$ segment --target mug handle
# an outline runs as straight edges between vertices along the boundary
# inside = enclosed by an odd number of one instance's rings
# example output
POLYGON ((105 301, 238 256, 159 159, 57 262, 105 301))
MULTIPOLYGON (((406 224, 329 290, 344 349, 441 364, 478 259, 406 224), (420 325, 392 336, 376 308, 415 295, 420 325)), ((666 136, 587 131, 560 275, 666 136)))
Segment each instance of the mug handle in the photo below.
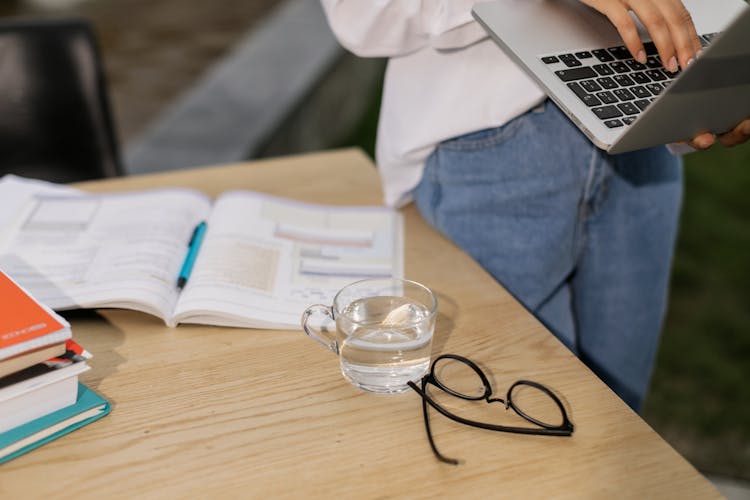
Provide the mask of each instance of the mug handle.
POLYGON ((316 304, 307 308, 303 313, 301 321, 301 325, 304 331, 308 336, 336 354, 339 355, 339 348, 337 339, 326 332, 322 331, 317 331, 308 325, 308 321, 311 316, 317 314, 321 314, 327 316, 332 320, 334 320, 332 308, 321 304, 316 304))

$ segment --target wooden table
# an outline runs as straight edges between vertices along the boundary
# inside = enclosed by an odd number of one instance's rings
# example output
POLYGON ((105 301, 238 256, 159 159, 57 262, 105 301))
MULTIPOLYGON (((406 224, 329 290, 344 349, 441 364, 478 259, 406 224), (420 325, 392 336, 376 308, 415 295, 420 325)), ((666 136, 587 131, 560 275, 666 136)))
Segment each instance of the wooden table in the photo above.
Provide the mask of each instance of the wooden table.
MULTIPOLYGON (((446 454, 464 459, 458 467, 437 462, 426 441, 419 397, 412 391, 389 396, 368 394, 351 387, 340 375, 337 358, 299 331, 265 331, 182 325, 172 330, 151 316, 121 309, 70 315, 75 338, 94 353, 93 369, 81 379, 112 402, 111 415, 0 467, 0 499, 55 496, 112 498, 225 497, 367 498, 418 497, 517 498, 718 497, 716 489, 651 429, 469 257, 425 224, 412 205, 404 210, 406 221, 406 277, 428 284, 439 295, 440 309, 432 355, 450 351, 475 359, 491 372, 494 386, 501 393, 519 377, 544 383, 563 396, 577 429, 571 438, 514 435, 464 427, 433 412, 431 420, 438 447, 446 454)), ((307 201, 334 204, 380 204, 378 177, 370 161, 357 149, 80 184, 81 188, 95 192, 174 186, 198 188, 213 196, 228 189, 248 188, 307 201)), ((497 418, 520 424, 500 409, 497 418)))

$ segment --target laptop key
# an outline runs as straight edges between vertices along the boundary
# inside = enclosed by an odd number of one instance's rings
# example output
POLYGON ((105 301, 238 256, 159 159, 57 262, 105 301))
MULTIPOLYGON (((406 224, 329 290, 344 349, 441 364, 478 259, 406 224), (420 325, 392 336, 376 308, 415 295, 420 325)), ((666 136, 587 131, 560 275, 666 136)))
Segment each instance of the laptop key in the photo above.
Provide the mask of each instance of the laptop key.
POLYGON ((615 72, 620 73, 625 73, 630 72, 630 68, 624 63, 620 61, 617 61, 610 63, 610 66, 615 72))
POLYGON ((565 53, 567 54, 562 54, 558 56, 561 61, 569 67, 575 67, 583 65, 574 55, 570 53, 565 53))
POLYGON ((617 119, 611 119, 613 120, 608 120, 604 121, 604 124, 609 128, 615 128, 623 126, 623 122, 621 120, 617 119))
POLYGON ((629 59, 624 62, 634 71, 638 71, 643 70, 647 68, 646 65, 643 64, 633 59, 629 59))
POLYGON ((613 105, 591 108, 595 115, 602 120, 606 120, 623 116, 623 114, 618 108, 613 105))
POLYGON ((608 77, 600 77, 602 78, 597 78, 596 81, 605 89, 609 90, 613 89, 618 88, 618 85, 612 78, 608 77))
POLYGON ((628 115, 632 115, 640 113, 640 109, 632 103, 630 102, 625 102, 617 105, 618 108, 623 112, 628 115))
POLYGON ((656 56, 649 56, 647 59, 646 65, 647 67, 652 69, 659 68, 662 66, 660 59, 656 56))
POLYGON ((606 62, 613 61, 614 59, 612 55, 610 55, 608 51, 604 49, 597 49, 590 52, 600 61, 602 62, 606 62))
POLYGON ((602 103, 598 98, 593 95, 589 94, 585 95, 587 96, 581 97, 581 100, 589 107, 598 106, 602 105, 602 103))
POLYGON ((663 88, 661 84, 659 83, 650 83, 645 85, 645 86, 654 96, 658 96, 661 92, 663 88))
POLYGON ((580 82, 580 84, 587 92, 592 93, 602 90, 602 88, 599 84, 592 80, 584 80, 580 82))
POLYGON ((598 106, 602 104, 600 100, 592 94, 588 94, 580 84, 576 82, 566 84, 588 107, 598 106))
POLYGON ((636 120, 637 116, 626 116, 622 118, 622 120, 626 125, 630 125, 631 124, 636 120))
POLYGON ((588 66, 583 66, 581 67, 566 69, 555 71, 555 73, 562 81, 566 82, 584 79, 588 79, 593 78, 597 76, 596 72, 588 66))
POLYGON ((643 43, 646 54, 648 56, 658 55, 658 51, 654 43, 654 42, 651 41, 643 43))
POLYGON ((635 82, 626 75, 622 74, 618 74, 613 77, 614 80, 621 86, 626 87, 635 85, 635 82))
POLYGON ((628 75, 637 83, 640 84, 645 84, 650 82, 652 80, 643 72, 635 72, 628 75))
POLYGON ((567 84, 568 88, 569 88, 581 99, 588 94, 579 83, 575 82, 572 82, 567 84))
POLYGON ((644 87, 642 86, 634 86, 629 88, 629 89, 637 98, 644 99, 650 98, 652 94, 644 87))
POLYGON ((607 91, 601 91, 603 92, 599 92, 595 95, 605 104, 613 104, 618 102, 618 99, 611 92, 607 91))
POLYGON ((661 70, 657 69, 649 69, 651 70, 646 70, 645 73, 654 81, 663 81, 667 79, 667 78, 661 70))
POLYGON ((635 99, 635 97, 631 92, 624 88, 620 88, 613 90, 614 95, 617 96, 620 101, 629 101, 635 99))
POLYGON ((646 99, 640 99, 635 101, 634 100, 634 104, 642 111, 646 109, 646 108, 650 103, 650 101, 646 99))
POLYGON ((592 57, 592 54, 588 51, 583 51, 579 52, 576 52, 575 55, 578 59, 588 59, 592 57))
POLYGON ((616 59, 620 60, 624 60, 632 57, 628 49, 624 46, 617 46, 608 48, 609 53, 616 59))
POLYGON ((610 75, 614 74, 614 71, 606 64, 598 64, 593 66, 593 67, 597 72, 598 74, 603 76, 610 75))
POLYGON ((555 56, 546 56, 541 58, 542 62, 546 64, 551 64, 559 62, 559 59, 555 56))

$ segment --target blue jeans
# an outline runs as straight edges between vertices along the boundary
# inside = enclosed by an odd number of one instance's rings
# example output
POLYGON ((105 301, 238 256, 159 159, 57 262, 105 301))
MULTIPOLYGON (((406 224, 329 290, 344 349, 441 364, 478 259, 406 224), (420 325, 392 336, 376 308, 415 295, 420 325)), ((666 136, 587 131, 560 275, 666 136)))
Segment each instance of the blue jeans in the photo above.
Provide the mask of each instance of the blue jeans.
POLYGON ((422 179, 414 193, 417 206, 428 222, 464 249, 609 385, 631 408, 639 411, 651 379, 666 303, 670 266, 676 236, 682 195, 682 161, 662 147, 613 156, 597 149, 550 101, 498 128, 483 130, 440 143, 427 161, 422 179))

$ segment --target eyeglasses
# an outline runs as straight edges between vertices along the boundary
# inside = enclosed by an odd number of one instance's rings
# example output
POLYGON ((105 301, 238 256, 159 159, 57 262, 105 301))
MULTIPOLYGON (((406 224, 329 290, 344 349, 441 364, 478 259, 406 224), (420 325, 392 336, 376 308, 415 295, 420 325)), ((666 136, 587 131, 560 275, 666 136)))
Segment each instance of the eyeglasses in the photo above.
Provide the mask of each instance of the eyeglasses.
POLYGON ((428 412, 428 405, 450 419, 462 424, 489 430, 522 434, 557 436, 571 436, 574 428, 561 401, 550 389, 536 382, 525 380, 518 380, 509 387, 505 399, 492 397, 492 388, 487 377, 477 364, 467 358, 453 354, 444 354, 434 359, 429 373, 421 379, 421 388, 411 381, 407 384, 421 396, 424 420, 428 439, 433 452, 440 461, 455 465, 459 464, 459 460, 444 456, 437 450, 431 430, 428 412), (537 427, 519 427, 491 424, 467 419, 454 414, 429 395, 427 389, 428 384, 433 385, 451 396, 471 401, 483 400, 488 403, 501 403, 506 409, 511 408, 518 415, 537 427), (526 387, 535 389, 554 402, 561 415, 561 424, 550 424, 529 415, 513 400, 514 394, 518 395, 520 389, 526 387))

